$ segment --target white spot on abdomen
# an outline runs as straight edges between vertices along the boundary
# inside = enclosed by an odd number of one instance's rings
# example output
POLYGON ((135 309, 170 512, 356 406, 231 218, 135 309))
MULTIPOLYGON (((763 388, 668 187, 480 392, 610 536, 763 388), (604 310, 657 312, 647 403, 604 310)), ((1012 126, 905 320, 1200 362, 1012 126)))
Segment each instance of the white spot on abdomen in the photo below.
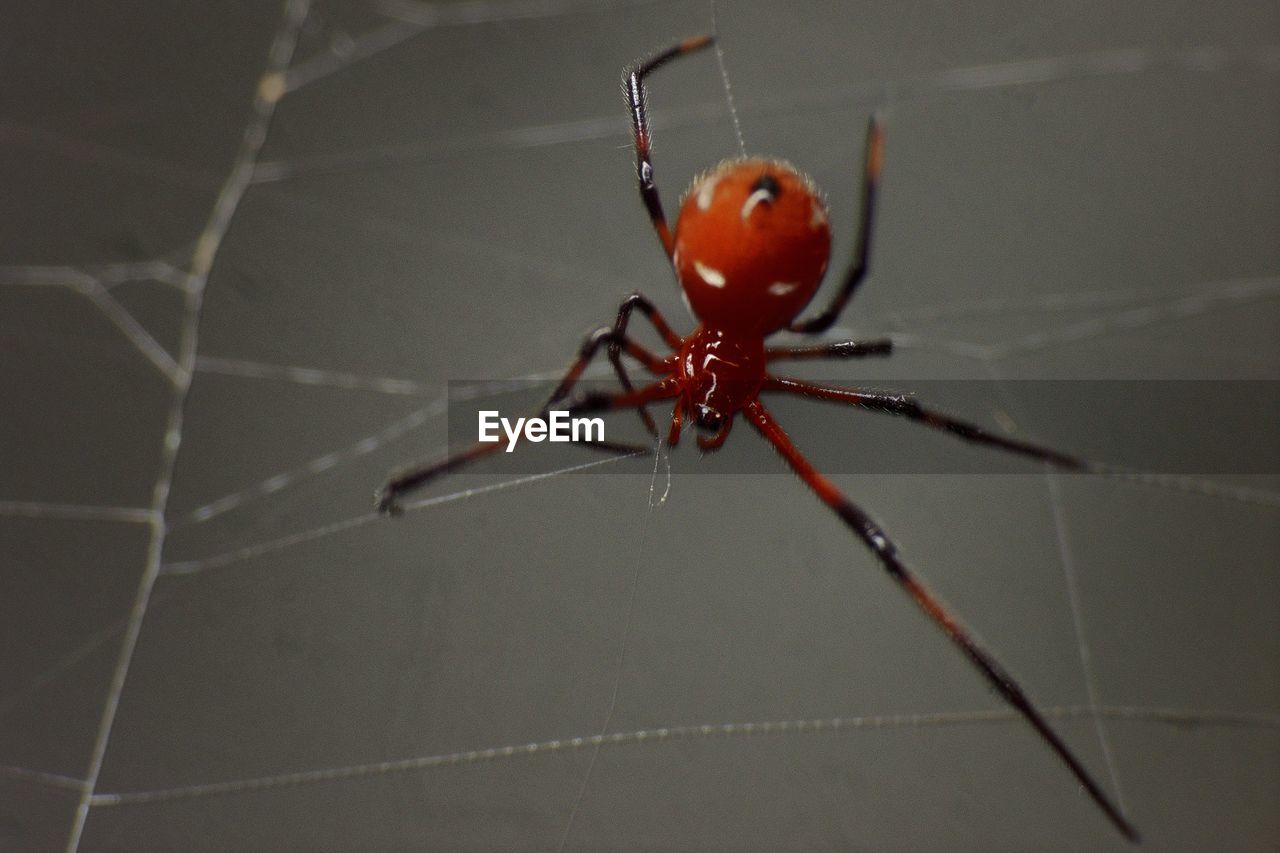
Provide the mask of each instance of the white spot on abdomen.
POLYGON ((696 200, 698 208, 705 211, 709 209, 712 203, 716 186, 719 179, 719 175, 711 175, 704 179, 697 192, 696 200))
POLYGON ((811 203, 812 207, 810 222, 810 229, 817 230, 827 225, 828 220, 827 215, 822 205, 816 201, 811 203))
POLYGON ((705 283, 716 288, 722 288, 726 285, 726 280, 723 274, 719 271, 695 260, 693 263, 695 270, 705 283))
POLYGON ((756 205, 763 202, 772 202, 774 198, 773 194, 764 189, 759 189, 752 193, 746 200, 742 206, 740 216, 743 221, 748 220, 750 214, 756 205))
POLYGON ((789 294, 798 287, 797 283, 776 282, 767 287, 767 292, 772 295, 781 297, 789 294))

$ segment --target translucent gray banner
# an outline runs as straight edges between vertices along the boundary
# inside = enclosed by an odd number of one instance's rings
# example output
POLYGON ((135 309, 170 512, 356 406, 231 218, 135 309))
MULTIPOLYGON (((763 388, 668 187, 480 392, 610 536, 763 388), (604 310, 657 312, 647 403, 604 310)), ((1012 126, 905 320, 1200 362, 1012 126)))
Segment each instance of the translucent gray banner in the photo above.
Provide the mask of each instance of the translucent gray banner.
MULTIPOLYGON (((858 387, 859 391, 912 400, 927 412, 939 412, 1000 439, 1028 442, 1115 470, 1149 474, 1216 475, 1264 475, 1280 473, 1280 382, 1261 380, 1203 381, 1075 381, 1069 380, 955 381, 947 380, 858 387)), ((1040 472, 1043 462, 967 439, 914 418, 871 407, 767 391, 760 398, 802 451, 823 471, 846 474, 996 474, 1040 472)), ((553 383, 482 380, 449 383, 449 445, 456 451, 476 444, 481 432, 481 415, 499 447, 469 468, 478 472, 528 474, 592 461, 618 452, 552 440, 557 431, 572 439, 571 415, 560 415, 545 428, 526 429, 552 391, 553 383), (512 447, 511 434, 518 428, 520 436, 512 447)), ((703 453, 696 444, 697 435, 706 435, 687 416, 679 446, 669 457, 681 471, 727 474, 778 472, 786 469, 745 417, 739 414, 721 451, 703 453)), ((609 444, 633 445, 640 460, 583 468, 596 473, 651 469, 654 442, 633 410, 583 413, 609 444)), ((580 381, 573 399, 618 393, 615 381, 580 381)), ((668 436, 674 399, 647 406, 661 436, 668 436)), ((838 382, 816 381, 819 385, 849 387, 838 382)), ((572 407, 566 403, 554 407, 565 413, 572 407)))

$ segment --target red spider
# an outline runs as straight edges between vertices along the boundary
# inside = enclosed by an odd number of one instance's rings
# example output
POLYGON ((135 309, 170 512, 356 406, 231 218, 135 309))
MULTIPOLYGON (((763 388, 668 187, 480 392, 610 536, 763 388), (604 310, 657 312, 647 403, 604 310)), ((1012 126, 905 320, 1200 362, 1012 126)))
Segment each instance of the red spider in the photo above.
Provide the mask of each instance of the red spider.
MULTIPOLYGON (((761 402, 760 392, 787 392, 909 418, 968 440, 1028 456, 1067 470, 1090 471, 1094 466, 1072 456, 987 432, 980 427, 922 407, 913 398, 819 385, 769 374, 767 363, 787 359, 850 358, 890 355, 890 340, 838 342, 803 348, 765 348, 764 338, 777 331, 818 334, 832 325, 866 274, 876 191, 882 163, 883 132, 874 116, 868 126, 857 247, 841 286, 826 309, 810 319, 796 319, 816 293, 828 265, 831 235, 824 203, 809 180, 783 161, 744 158, 727 161, 695 180, 682 205, 674 234, 669 229, 654 180, 643 78, 672 59, 709 46, 713 37, 704 35, 685 40, 626 71, 624 83, 633 128, 640 194, 690 307, 701 323, 688 337, 679 337, 647 298, 635 292, 622 302, 614 325, 599 328, 586 338, 579 353, 539 414, 543 417, 558 403, 567 402, 571 413, 635 407, 652 434, 657 430, 645 404, 674 399, 667 443, 676 445, 686 416, 702 431, 697 444, 707 452, 722 446, 739 413, 769 442, 797 474, 873 552, 890 575, 947 634, 989 682, 1029 722, 1125 838, 1137 843, 1138 833, 1045 720, 1014 680, 909 569, 881 527, 804 457, 761 402), (586 366, 604 345, 623 389, 622 393, 569 396, 586 366), (662 359, 627 337, 632 310, 641 310, 673 352, 662 359), (634 389, 620 358, 624 352, 661 379, 634 389)), ((378 510, 398 515, 400 497, 436 477, 498 450, 501 443, 480 443, 437 462, 394 476, 378 494, 378 510)), ((597 441, 604 449, 632 448, 597 441)))

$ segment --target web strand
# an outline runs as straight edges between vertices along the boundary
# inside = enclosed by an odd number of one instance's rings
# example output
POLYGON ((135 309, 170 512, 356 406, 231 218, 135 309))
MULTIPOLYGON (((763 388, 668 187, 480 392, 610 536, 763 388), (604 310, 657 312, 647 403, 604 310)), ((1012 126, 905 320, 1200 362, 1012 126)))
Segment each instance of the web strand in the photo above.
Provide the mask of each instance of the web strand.
MULTIPOLYGON (((1066 516, 1062 503, 1057 473, 1050 465, 1044 465, 1045 479, 1054 528, 1053 533, 1063 577, 1081 674, 1086 689, 1087 707, 1092 711, 1102 707, 1099 689, 1093 667, 1091 648, 1087 638, 1074 556, 1071 550, 1066 516)), ((1117 806, 1122 814, 1129 814, 1109 738, 1101 716, 1095 713, 1091 715, 1094 732, 1100 746, 1117 806)), ((995 365, 988 362, 989 372, 1011 412, 1016 410, 1016 403, 1009 394, 995 365)))
MULTIPOLYGON (((188 575, 222 567, 251 558, 261 556, 360 527, 381 519, 379 514, 371 512, 297 533, 203 558, 166 564, 161 569, 161 573, 168 575, 188 575)), ((466 489, 435 497, 405 502, 400 508, 407 513, 532 483, 570 473, 635 457, 638 453, 629 453, 478 487, 466 489)))
MULTIPOLYGON (((636 549, 633 553, 634 566, 629 585, 621 638, 607 708, 598 734, 592 738, 592 751, 578 791, 570 809, 560 841, 558 850, 563 853, 571 837, 577 815, 585 798, 598 758, 600 749, 608 735, 616 708, 629 645, 640 576, 640 563, 639 555, 644 553, 644 549, 636 549)), ((643 530, 647 530, 647 517, 643 530)))
MULTIPOLYGON (((275 775, 154 790, 96 794, 92 800, 95 807, 127 806, 201 797, 247 793, 273 789, 526 758, 553 753, 617 747, 650 745, 674 741, 834 734, 868 730, 885 730, 1023 723, 1017 711, 1003 708, 988 710, 723 723, 668 726, 555 739, 275 775)), ((1085 719, 1098 715, 1112 720, 1175 726, 1209 726, 1255 730, 1280 729, 1280 714, 1255 714, 1225 711, 1203 711, 1156 707, 1117 706, 1092 709, 1081 705, 1040 709, 1045 717, 1058 720, 1085 719)))
POLYGON ((725 95, 729 113, 731 117, 740 156, 745 159, 747 155, 739 117, 734 100, 727 70, 718 26, 717 5, 716 0, 710 0, 710 5, 712 24, 712 33, 715 37, 714 49, 725 95))
POLYGON ((205 286, 219 247, 237 207, 250 183, 254 161, 266 138, 267 129, 282 91, 279 80, 291 57, 309 9, 308 0, 289 0, 284 7, 284 20, 272 43, 267 68, 259 83, 254 102, 254 114, 244 131, 241 147, 193 251, 191 267, 192 285, 187 291, 177 364, 181 370, 169 412, 159 473, 153 491, 152 513, 160 520, 153 520, 145 565, 108 690, 83 789, 66 847, 67 853, 77 853, 112 731, 117 711, 154 586, 160 572, 167 527, 163 523, 181 442, 184 415, 197 353, 197 337, 205 286))
MULTIPOLYGON (((1074 558, 1070 548, 1069 535, 1056 471, 1047 468, 1045 474, 1054 523, 1055 538, 1059 553, 1082 673, 1089 709, 1101 708, 1101 697, 1092 661, 1092 653, 1085 631, 1082 605, 1074 558)), ((1101 716, 1094 713, 1092 717, 1094 731, 1102 752, 1118 807, 1125 814, 1128 810, 1109 738, 1101 716)))
MULTIPOLYGON (((208 274, 248 186, 322 172, 341 172, 482 150, 508 152, 625 135, 624 117, 590 118, 284 161, 259 162, 258 155, 275 105, 283 96, 384 52, 431 27, 565 15, 579 7, 570 0, 479 1, 452 6, 387 0, 377 10, 396 19, 316 58, 290 67, 290 56, 309 4, 289 2, 260 86, 254 113, 230 176, 209 175, 48 132, 0 122, 0 130, 24 146, 51 145, 82 164, 157 177, 186 187, 223 187, 187 271, 161 260, 98 266, 0 267, 0 285, 58 285, 81 293, 175 389, 151 505, 143 507, 94 506, 33 501, 0 501, 0 517, 150 525, 152 536, 132 609, 0 703, 0 716, 100 644, 122 637, 85 779, 0 764, 0 777, 80 793, 69 850, 77 850, 89 808, 123 806, 319 783, 589 749, 591 759, 561 841, 567 843, 601 749, 685 740, 840 733, 858 730, 1001 724, 1018 719, 1011 710, 664 726, 623 732, 609 732, 620 689, 636 591, 633 577, 620 651, 603 726, 592 735, 148 791, 97 792, 118 705, 146 616, 163 602, 153 586, 160 575, 202 572, 354 530, 374 521, 370 513, 196 560, 163 563, 165 545, 173 529, 240 509, 253 499, 266 499, 384 446, 439 413, 433 387, 416 381, 197 355, 197 336, 208 274), (197 371, 249 381, 277 381, 428 398, 430 404, 376 432, 209 502, 178 521, 166 518, 192 377, 197 371), (123 281, 155 281, 186 295, 178 353, 166 351, 111 292, 123 281)), ((1210 284, 1172 299, 1154 291, 1079 292, 930 306, 887 316, 899 321, 1074 306, 1105 308, 1107 315, 1038 331, 993 344, 902 336, 894 344, 953 353, 991 364, 1007 356, 1084 342, 1280 295, 1280 277, 1210 284)), ((952 69, 901 81, 895 92, 985 91, 1091 77, 1124 77, 1175 67, 1209 75, 1243 63, 1273 74, 1280 70, 1280 48, 1272 45, 1238 50, 1198 47, 1165 53, 1138 47, 952 69)), ((1118 799, 1121 789, 1102 721, 1280 730, 1280 715, 1101 705, 1082 628, 1082 613, 1057 482, 1050 474, 1050 497, 1087 691, 1087 705, 1044 710, 1049 718, 1093 720, 1118 799)), ((1112 479, 1280 508, 1280 494, 1172 475, 1153 475, 1116 469, 1098 472, 1112 479)), ((855 101, 892 84, 869 84, 752 102, 749 115, 855 101)), ((407 508, 420 510, 619 461, 617 457, 420 500, 407 508)), ((656 123, 659 128, 722 122, 723 107, 695 105, 656 123)), ((716 42, 717 62, 740 154, 747 152, 722 50, 716 42)), ((478 244, 466 250, 488 261, 508 248, 478 244)), ((532 268, 538 259, 512 250, 507 257, 517 267, 532 268)), ((669 462, 655 454, 649 506, 652 510, 659 459, 669 462)), ((410 232, 412 223, 392 223, 410 232)))
MULTIPOLYGON (((903 104, 938 92, 967 91, 976 92, 1100 77, 1129 77, 1171 67, 1197 73, 1219 73, 1222 67, 1246 66, 1268 74, 1280 73, 1280 44, 1222 52, 1223 64, 1209 70, 1193 60, 1203 48, 1190 48, 1174 54, 1159 54, 1137 47, 976 66, 964 66, 925 75, 794 92, 770 98, 752 98, 752 114, 792 113, 801 107, 814 110, 866 101, 892 90, 895 104, 903 104)), ((379 146, 260 164, 254 182, 281 181, 311 174, 356 171, 384 167, 391 163, 441 160, 466 152, 519 150, 630 135, 628 118, 610 115, 393 145, 379 146)), ((659 116, 650 116, 654 130, 711 125, 723 120, 724 107, 717 104, 697 104, 683 108, 665 108, 659 116)))

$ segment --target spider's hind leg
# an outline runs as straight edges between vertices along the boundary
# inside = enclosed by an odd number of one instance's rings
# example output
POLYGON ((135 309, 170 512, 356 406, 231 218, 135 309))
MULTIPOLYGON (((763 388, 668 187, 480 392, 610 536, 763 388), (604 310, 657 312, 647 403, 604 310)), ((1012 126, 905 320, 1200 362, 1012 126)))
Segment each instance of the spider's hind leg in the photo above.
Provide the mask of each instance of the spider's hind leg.
POLYGON ((866 512, 843 494, 835 484, 816 469, 794 445, 787 434, 757 399, 744 408, 744 415, 783 458, 792 469, 874 554, 888 574, 949 637, 989 683, 1037 732, 1117 829, 1131 842, 1138 843, 1141 836, 1034 705, 1017 682, 972 635, 934 594, 905 564, 892 540, 866 512))

